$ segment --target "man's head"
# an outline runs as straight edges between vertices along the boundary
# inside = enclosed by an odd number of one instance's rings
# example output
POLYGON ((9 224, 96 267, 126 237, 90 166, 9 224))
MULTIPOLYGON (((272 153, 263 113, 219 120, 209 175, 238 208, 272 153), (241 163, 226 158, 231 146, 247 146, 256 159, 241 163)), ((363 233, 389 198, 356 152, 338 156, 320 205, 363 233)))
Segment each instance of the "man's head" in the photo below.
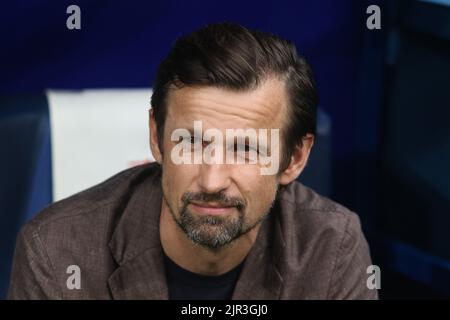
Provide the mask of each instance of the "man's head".
MULTIPOLYGON (((255 227, 269 212, 279 187, 289 184, 301 173, 307 161, 315 132, 317 96, 309 65, 297 54, 293 44, 274 36, 246 29, 238 25, 223 23, 208 26, 179 39, 159 67, 153 89, 151 122, 151 148, 156 160, 162 164, 163 172, 162 182, 165 202, 177 223, 193 241, 211 249, 220 248, 255 227), (261 163, 227 164, 177 164, 169 157, 176 143, 170 139, 175 129, 183 128, 193 131, 194 121, 201 121, 204 129, 215 129, 225 134, 228 129, 280 129, 279 147, 281 152, 279 170, 276 175, 260 175, 261 163)), ((236 143, 234 150, 242 147, 236 143)))

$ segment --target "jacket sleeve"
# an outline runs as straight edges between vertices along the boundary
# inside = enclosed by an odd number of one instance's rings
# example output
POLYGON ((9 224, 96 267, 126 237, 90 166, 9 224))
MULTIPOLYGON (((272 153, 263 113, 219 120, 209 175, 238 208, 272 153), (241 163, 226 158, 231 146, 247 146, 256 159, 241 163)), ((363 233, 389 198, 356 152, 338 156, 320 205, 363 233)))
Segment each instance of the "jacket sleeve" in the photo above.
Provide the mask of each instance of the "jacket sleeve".
POLYGON ((33 230, 29 225, 25 225, 22 229, 18 236, 14 256, 10 284, 8 295, 8 299, 13 300, 24 300, 57 299, 61 299, 61 291, 55 278, 55 274, 40 238, 38 232, 33 230))
POLYGON ((369 300, 378 299, 378 294, 377 289, 370 289, 367 283, 371 273, 367 273, 368 266, 372 265, 369 248, 366 240, 363 234, 358 216, 352 213, 349 217, 341 242, 337 255, 333 273, 331 277, 331 281, 328 295, 328 299, 348 299, 369 300))

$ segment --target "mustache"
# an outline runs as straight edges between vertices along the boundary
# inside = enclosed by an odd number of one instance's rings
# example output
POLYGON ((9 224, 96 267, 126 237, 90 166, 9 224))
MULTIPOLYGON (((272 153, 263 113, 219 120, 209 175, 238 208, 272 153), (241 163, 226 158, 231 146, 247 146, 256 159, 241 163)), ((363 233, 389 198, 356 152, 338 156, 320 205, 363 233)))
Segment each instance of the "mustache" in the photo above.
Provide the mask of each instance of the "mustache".
POLYGON ((223 206, 231 206, 235 207, 239 210, 242 211, 246 206, 245 200, 237 197, 231 197, 227 196, 224 192, 213 193, 195 192, 197 193, 191 192, 187 192, 182 196, 182 200, 185 206, 193 201, 204 202, 216 202, 223 206))

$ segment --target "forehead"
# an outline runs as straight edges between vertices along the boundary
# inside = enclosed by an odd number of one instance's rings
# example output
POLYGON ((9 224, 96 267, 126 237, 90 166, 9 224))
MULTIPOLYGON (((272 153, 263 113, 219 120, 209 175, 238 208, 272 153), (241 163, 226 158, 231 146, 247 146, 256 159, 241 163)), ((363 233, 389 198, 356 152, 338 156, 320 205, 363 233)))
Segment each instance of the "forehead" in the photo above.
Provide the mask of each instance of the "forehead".
POLYGON ((183 127, 192 126, 193 121, 203 121, 206 126, 220 128, 281 128, 286 112, 287 101, 284 81, 275 78, 271 78, 262 83, 255 90, 242 91, 238 91, 207 86, 195 87, 185 87, 178 89, 171 90, 168 96, 167 106, 168 108, 166 123, 170 122, 174 125, 183 127))

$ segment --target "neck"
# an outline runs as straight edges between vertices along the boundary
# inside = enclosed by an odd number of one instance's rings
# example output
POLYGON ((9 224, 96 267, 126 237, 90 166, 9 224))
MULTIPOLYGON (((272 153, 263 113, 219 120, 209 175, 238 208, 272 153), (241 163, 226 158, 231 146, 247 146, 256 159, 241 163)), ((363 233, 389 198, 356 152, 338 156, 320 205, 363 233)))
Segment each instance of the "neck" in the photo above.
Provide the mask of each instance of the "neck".
POLYGON ((242 262, 249 252, 256 239, 261 223, 254 228, 231 243, 214 251, 193 243, 175 222, 164 200, 163 201, 160 218, 160 237, 162 246, 165 253, 169 258, 181 267, 189 271, 199 274, 212 276, 216 275, 220 275, 234 268, 242 262))

